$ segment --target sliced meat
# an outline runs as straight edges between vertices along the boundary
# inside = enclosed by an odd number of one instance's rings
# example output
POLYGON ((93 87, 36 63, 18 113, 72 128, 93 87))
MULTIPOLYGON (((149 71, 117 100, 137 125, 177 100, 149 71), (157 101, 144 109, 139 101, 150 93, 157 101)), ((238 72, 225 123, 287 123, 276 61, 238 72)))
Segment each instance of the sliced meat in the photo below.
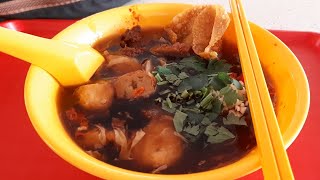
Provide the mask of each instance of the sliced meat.
POLYGON ((126 121, 118 118, 113 117, 112 119, 112 123, 111 124, 112 128, 125 129, 126 123, 126 121))
POLYGON ((143 70, 151 74, 148 75, 152 75, 152 71, 154 70, 154 67, 150 59, 148 59, 144 61, 142 65, 143 70))
POLYGON ((187 44, 177 42, 172 45, 168 44, 162 44, 154 47, 150 49, 150 52, 155 55, 160 56, 165 56, 178 57, 182 57, 189 56, 190 54, 190 50, 191 46, 187 44))
POLYGON ((78 144, 82 147, 89 150, 95 150, 103 148, 106 144, 110 143, 115 141, 115 135, 113 130, 109 130, 99 125, 95 125, 94 127, 88 130, 82 131, 76 131, 75 135, 75 139, 78 144))
POLYGON ((108 63, 106 66, 107 70, 111 71, 112 74, 116 76, 122 75, 127 73, 139 70, 143 69, 142 68, 140 64, 136 58, 126 56, 118 55, 108 55, 107 54, 106 59, 108 63))
POLYGON ((139 48, 129 47, 125 47, 120 49, 119 50, 117 53, 131 57, 135 57, 144 53, 145 52, 144 48, 139 48))
POLYGON ((169 167, 177 163, 182 156, 184 149, 184 144, 183 140, 179 137, 175 135, 175 130, 173 126, 172 117, 165 115, 153 117, 151 121, 144 129, 145 134, 139 142, 133 147, 131 156, 140 166, 151 169, 154 169, 165 165, 169 167))
POLYGON ((134 72, 128 73, 117 78, 114 82, 115 93, 117 98, 122 99, 130 99, 130 100, 142 97, 148 97, 155 92, 156 88, 156 83, 155 78, 146 72, 141 70, 139 70, 134 72))
POLYGON ((99 81, 101 82, 96 82, 98 83, 84 85, 75 90, 75 95, 78 100, 80 106, 85 109, 87 110, 100 111, 104 111, 108 110, 112 103, 114 96, 114 89, 112 85, 109 81, 99 81))
POLYGON ((129 47, 135 47, 139 46, 139 43, 142 39, 141 27, 139 26, 135 26, 131 29, 126 31, 121 37, 121 46, 124 47, 128 46, 129 47))

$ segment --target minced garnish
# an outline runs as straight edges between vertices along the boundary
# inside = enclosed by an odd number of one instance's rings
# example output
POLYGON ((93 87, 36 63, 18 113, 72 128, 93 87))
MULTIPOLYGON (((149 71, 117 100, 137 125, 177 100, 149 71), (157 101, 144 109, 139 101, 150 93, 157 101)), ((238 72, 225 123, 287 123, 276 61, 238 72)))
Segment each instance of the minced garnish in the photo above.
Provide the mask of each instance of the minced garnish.
POLYGON ((194 142, 205 136, 205 140, 204 144, 209 143, 220 143, 235 138, 234 134, 228 128, 229 125, 247 126, 244 116, 243 110, 248 110, 245 108, 237 107, 236 103, 243 103, 248 98, 238 91, 245 89, 238 80, 233 78, 233 74, 230 71, 231 65, 224 60, 210 60, 208 63, 195 56, 184 58, 179 62, 167 64, 164 66, 158 66, 154 72, 153 72, 157 80, 157 84, 161 87, 167 87, 158 93, 159 96, 154 101, 161 104, 162 109, 174 115, 173 121, 175 129, 179 133, 189 141, 194 142), (230 111, 236 112, 235 109, 241 112, 236 114, 230 111))

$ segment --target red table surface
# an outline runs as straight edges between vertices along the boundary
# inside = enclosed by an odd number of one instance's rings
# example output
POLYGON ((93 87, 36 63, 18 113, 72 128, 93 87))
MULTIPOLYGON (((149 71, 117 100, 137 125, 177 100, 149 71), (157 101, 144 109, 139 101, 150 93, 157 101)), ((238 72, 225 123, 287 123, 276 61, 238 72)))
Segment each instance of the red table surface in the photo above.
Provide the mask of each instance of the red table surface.
MULTIPOLYGON (((0 127, 2 127, 0 131, 1 146, 0 151, 0 179, 85 179, 98 179, 78 169, 66 162, 49 149, 36 133, 30 122, 25 108, 23 96, 24 83, 29 64, 18 60, 0 52, 0 98, 1 102, 0 114, 2 118, 0 127)), ((320 34, 309 32, 271 31, 290 47, 290 48, 296 55, 306 71, 310 85, 311 93, 311 104, 310 109, 306 123, 299 136, 289 148, 288 153, 296 179, 316 180, 320 180, 320 145, 318 137, 320 130, 320 121, 317 115, 320 109, 320 34)), ((50 38, 67 26, 75 22, 71 20, 17 20, 0 23, 0 25, 9 28, 43 37, 50 38)), ((261 170, 242 178, 243 180, 263 179, 261 170)))

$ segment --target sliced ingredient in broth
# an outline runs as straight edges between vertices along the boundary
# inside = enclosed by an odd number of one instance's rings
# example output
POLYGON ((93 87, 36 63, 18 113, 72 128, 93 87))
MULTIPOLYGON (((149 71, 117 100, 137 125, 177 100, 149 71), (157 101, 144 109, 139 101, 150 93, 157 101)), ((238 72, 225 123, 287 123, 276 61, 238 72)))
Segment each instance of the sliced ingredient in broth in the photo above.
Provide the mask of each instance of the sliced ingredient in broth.
POLYGON ((96 73, 88 84, 73 88, 67 89, 61 94, 61 115, 67 130, 78 145, 90 155, 102 161, 119 167, 136 171, 151 173, 173 174, 190 173, 205 171, 226 165, 239 159, 248 153, 255 145, 255 140, 243 78, 236 47, 230 47, 225 48, 222 36, 229 25, 229 17, 221 6, 197 6, 185 11, 175 17, 170 25, 161 29, 142 29, 138 26, 129 29, 119 38, 108 40, 109 47, 102 53, 106 60, 96 73), (213 18, 209 20, 202 19, 207 15, 213 18), (205 26, 210 28, 200 28, 205 26))

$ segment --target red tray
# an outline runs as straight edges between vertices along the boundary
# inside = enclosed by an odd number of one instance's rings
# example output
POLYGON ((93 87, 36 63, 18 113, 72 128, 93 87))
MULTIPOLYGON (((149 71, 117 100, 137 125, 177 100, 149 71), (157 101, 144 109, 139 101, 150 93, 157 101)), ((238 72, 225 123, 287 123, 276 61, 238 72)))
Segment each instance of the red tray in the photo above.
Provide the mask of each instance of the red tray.
MULTIPOLYGON (((1 99, 0 110, 0 114, 2 117, 2 123, 0 133, 1 140, 0 157, 0 174, 1 179, 61 179, 98 179, 74 167, 63 160, 47 147, 34 130, 28 118, 24 104, 23 93, 24 81, 29 65, 10 56, 0 53, 0 94, 1 99)), ((280 38, 283 42, 287 44, 300 60, 307 74, 310 85, 311 93, 311 105, 307 121, 301 133, 288 150, 289 156, 296 179, 318 180, 320 177, 319 165, 320 161, 320 145, 318 137, 320 130, 320 122, 317 115, 320 107, 320 34, 316 33, 308 32, 276 31, 270 31, 280 38)), ((1 26, 32 34, 43 37, 50 38, 67 26, 75 22, 71 20, 17 20, 0 23, 1 26)), ((250 180, 263 178, 261 170, 241 179, 250 180)))

